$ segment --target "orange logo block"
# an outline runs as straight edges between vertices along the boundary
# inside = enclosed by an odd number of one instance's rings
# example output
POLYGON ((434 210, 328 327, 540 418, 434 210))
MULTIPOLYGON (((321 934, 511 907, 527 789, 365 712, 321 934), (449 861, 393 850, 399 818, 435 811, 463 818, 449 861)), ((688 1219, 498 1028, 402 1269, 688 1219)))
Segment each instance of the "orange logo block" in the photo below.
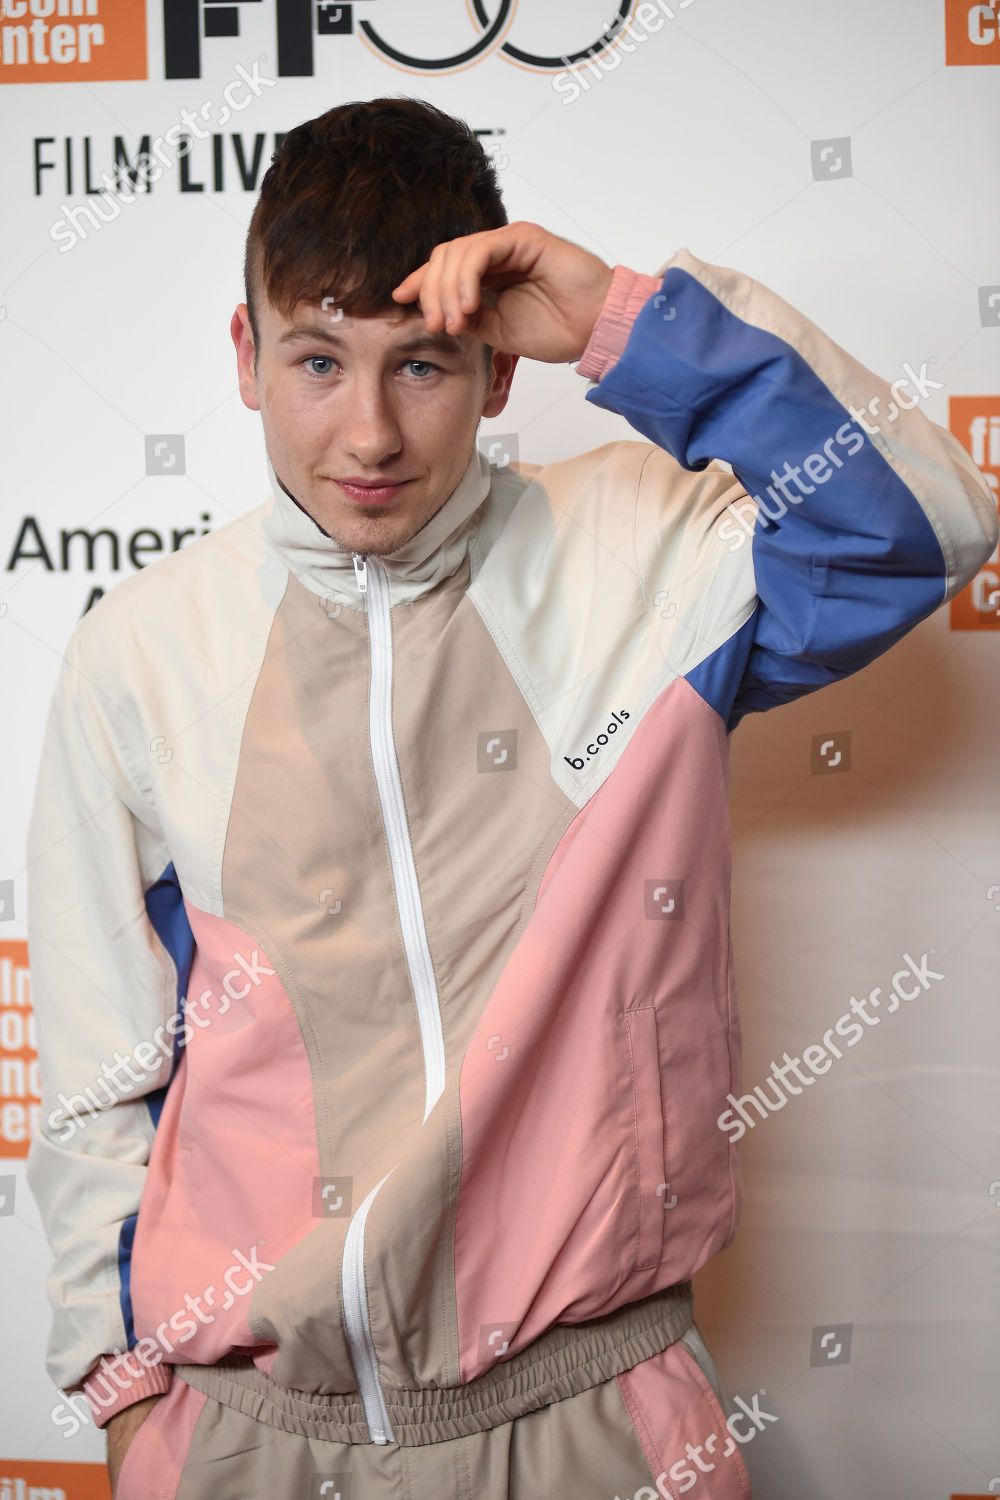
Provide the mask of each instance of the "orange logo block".
POLYGON ((1000 65, 1000 3, 975 4, 968 0, 945 0, 946 62, 948 66, 989 65, 1000 65))
POLYGON ((41 1111, 41 1097, 26 941, 0 941, 0 1159, 27 1157, 32 1135, 37 1132, 41 1111))
POLYGON ((14 1459, 0 1460, 0 1500, 29 1500, 33 1496, 51 1497, 51 1500, 60 1500, 112 1500, 107 1468, 102 1464, 21 1461, 14 1459))
POLYGON ((145 0, 0 0, 0 83, 146 79, 147 73, 145 0))
MULTIPOLYGON (((1000 396, 961 396, 949 398, 949 428, 992 485, 995 498, 1000 496, 1000 396)), ((1000 630, 1000 559, 995 548, 993 553, 973 579, 950 603, 950 625, 953 630, 1000 630)))

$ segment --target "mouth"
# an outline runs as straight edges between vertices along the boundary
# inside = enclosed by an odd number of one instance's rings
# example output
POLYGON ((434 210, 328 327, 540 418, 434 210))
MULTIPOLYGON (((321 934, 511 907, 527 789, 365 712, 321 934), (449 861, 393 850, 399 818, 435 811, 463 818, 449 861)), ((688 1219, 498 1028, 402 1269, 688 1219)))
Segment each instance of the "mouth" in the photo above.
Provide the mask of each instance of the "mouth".
POLYGON ((367 480, 353 476, 345 479, 337 479, 333 481, 348 498, 363 506, 383 505, 391 501, 411 481, 367 480))

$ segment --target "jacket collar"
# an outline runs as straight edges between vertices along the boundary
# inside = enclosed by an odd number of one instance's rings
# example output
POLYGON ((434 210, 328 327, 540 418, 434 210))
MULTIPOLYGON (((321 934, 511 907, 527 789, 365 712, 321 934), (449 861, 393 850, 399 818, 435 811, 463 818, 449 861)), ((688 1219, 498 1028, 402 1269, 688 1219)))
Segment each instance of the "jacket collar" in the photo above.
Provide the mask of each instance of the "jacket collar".
MULTIPOLYGON (((376 559, 383 567, 389 584, 389 604, 409 602, 459 570, 475 528, 471 520, 489 494, 492 473, 484 455, 475 447, 463 476, 441 508, 408 543, 376 559)), ((354 608, 365 608, 356 580, 352 553, 338 545, 281 486, 268 457, 267 466, 273 497, 263 514, 262 525, 267 541, 286 565, 314 594, 333 597, 354 608)))

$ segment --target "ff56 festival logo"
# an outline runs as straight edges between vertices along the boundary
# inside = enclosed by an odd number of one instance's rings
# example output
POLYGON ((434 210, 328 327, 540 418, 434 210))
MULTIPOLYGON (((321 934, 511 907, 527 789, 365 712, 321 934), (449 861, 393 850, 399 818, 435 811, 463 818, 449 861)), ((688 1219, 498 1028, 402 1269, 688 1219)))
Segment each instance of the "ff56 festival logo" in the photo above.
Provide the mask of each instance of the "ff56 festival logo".
MULTIPOLYGON (((667 0, 619 0, 594 10, 589 25, 578 0, 560 0, 560 23, 566 31, 566 47, 560 51, 532 44, 531 7, 514 0, 454 0, 454 26, 443 25, 446 8, 405 0, 410 32, 414 10, 428 12, 426 51, 410 51, 393 33, 393 5, 385 0, 375 9, 376 0, 269 0, 279 77, 313 76, 316 71, 316 38, 353 36, 390 65, 421 74, 439 75, 464 69, 494 54, 528 69, 554 71, 590 61, 614 45, 636 9, 673 15, 667 0)), ((0 83, 143 79, 147 78, 146 0, 0 0, 0 83)), ((164 75, 167 80, 200 78, 207 43, 228 63, 225 39, 239 37, 243 12, 251 0, 155 0, 163 41, 164 75)), ((550 36, 554 6, 547 0, 540 14, 550 36)), ((693 0, 673 0, 674 7, 683 10, 693 0)))
MULTIPOLYGON (((389 64, 424 75, 439 75, 468 67, 494 54, 525 68, 550 72, 587 63, 613 47, 634 15, 643 25, 643 12, 673 18, 675 10, 686 10, 691 0, 611 0, 590 39, 580 37, 580 0, 560 0, 560 24, 566 26, 566 47, 559 52, 532 44, 530 6, 518 7, 518 0, 455 0, 455 41, 446 41, 436 6, 426 29, 434 41, 427 52, 410 52, 393 36, 391 0, 373 11, 376 0, 271 0, 279 77, 312 76, 315 72, 314 39, 326 36, 354 36, 389 64), (467 25, 459 30, 463 8, 467 25)), ((146 0, 0 0, 0 83, 123 80, 148 78, 146 0)), ((252 0, 153 0, 163 38, 164 76, 167 80, 200 78, 204 42, 225 49, 225 39, 240 36, 241 11, 252 0)), ((948 66, 1000 65, 1000 1, 943 0, 945 53, 948 66)), ((407 0, 407 14, 432 8, 407 0)), ((554 4, 545 0, 544 15, 550 24, 554 4)))

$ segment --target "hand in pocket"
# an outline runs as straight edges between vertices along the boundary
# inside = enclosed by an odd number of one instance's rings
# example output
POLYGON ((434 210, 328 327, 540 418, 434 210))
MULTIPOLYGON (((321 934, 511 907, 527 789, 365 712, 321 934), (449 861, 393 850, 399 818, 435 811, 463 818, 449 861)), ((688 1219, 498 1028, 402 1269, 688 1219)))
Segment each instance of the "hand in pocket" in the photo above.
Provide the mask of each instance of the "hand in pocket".
POLYGON ((137 1434, 158 1402, 163 1399, 162 1393, 137 1401, 112 1417, 106 1426, 107 1442, 107 1463, 113 1497, 117 1496, 119 1476, 129 1449, 137 1434))

